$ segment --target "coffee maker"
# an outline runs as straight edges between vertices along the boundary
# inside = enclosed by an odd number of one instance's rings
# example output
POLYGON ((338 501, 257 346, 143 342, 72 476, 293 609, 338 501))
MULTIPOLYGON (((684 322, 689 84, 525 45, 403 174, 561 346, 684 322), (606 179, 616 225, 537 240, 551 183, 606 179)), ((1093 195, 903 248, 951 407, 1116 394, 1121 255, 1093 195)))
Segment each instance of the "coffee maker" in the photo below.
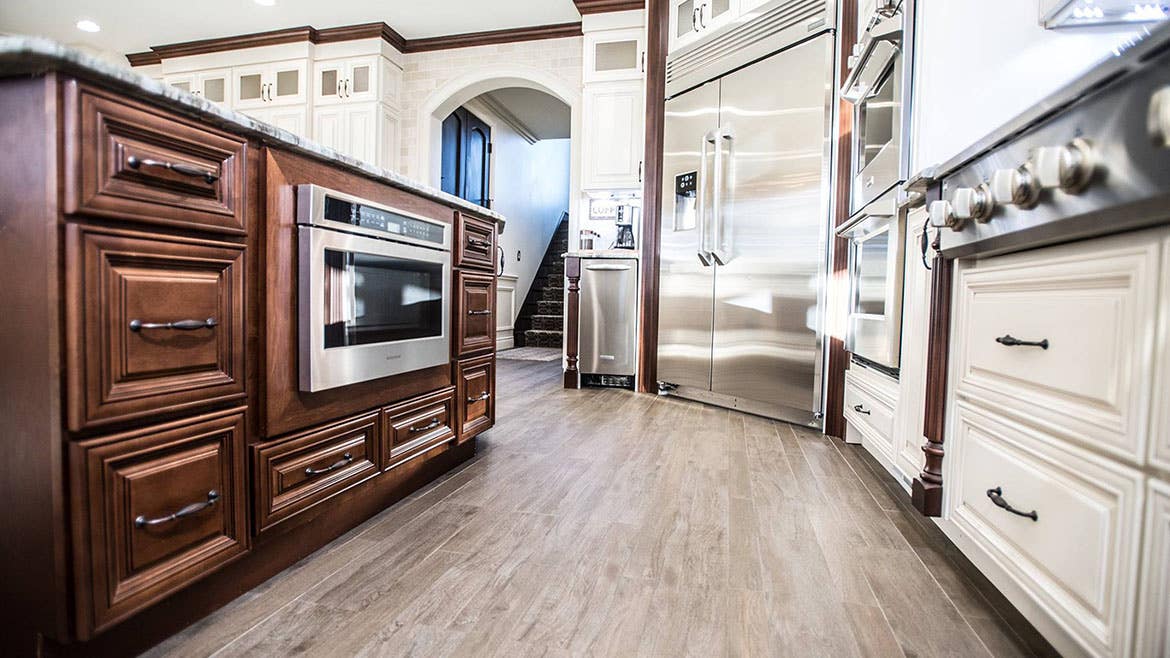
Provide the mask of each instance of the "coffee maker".
POLYGON ((633 228, 637 207, 633 205, 623 204, 617 207, 616 212, 615 224, 617 229, 616 238, 613 247, 619 249, 628 249, 632 250, 636 248, 633 228))

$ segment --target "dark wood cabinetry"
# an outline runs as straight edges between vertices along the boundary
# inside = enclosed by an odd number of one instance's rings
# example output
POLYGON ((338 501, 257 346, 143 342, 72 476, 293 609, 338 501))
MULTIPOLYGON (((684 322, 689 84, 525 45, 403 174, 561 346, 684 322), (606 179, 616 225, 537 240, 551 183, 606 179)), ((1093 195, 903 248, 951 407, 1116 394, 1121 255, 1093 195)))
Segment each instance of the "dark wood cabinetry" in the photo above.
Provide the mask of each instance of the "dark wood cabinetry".
POLYGON ((458 435, 460 442, 467 441, 494 425, 495 417, 495 355, 483 356, 460 360, 457 364, 457 381, 458 435))
POLYGON ((496 267, 496 252, 497 240, 495 223, 477 218, 459 211, 456 215, 456 237, 453 258, 455 266, 460 268, 488 270, 494 272, 496 267))
POLYGON ((455 278, 456 297, 453 309, 454 321, 454 336, 453 349, 456 357, 494 349, 496 329, 496 281, 494 276, 457 270, 455 278))
POLYGON ((383 458, 383 468, 390 469, 436 446, 455 438, 454 420, 455 387, 448 388, 386 408, 383 412, 385 423, 383 458))
POLYGON ((253 483, 257 532, 262 532, 280 522, 378 474, 381 429, 379 415, 375 412, 296 435, 292 437, 255 446, 253 483))
POLYGON ((190 409, 204 404, 244 398, 244 244, 123 231, 70 224, 65 231, 68 416, 70 429, 76 431, 114 422, 190 409))
POLYGON ((244 485, 244 411, 240 409, 74 444, 71 452, 77 610, 77 634, 84 640, 168 594, 208 574, 243 553, 248 547, 244 485))
POLYGON ((165 225, 196 228, 236 234, 245 234, 244 199, 246 140, 100 90, 70 82, 65 85, 66 167, 66 212, 165 225))

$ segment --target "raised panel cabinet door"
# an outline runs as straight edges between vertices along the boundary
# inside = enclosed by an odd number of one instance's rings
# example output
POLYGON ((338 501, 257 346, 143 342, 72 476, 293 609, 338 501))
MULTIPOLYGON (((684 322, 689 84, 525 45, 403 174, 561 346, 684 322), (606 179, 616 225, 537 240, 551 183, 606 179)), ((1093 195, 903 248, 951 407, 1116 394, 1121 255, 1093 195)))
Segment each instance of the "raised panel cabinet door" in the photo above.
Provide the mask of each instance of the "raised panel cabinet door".
POLYGON ((456 243, 454 251, 454 267, 495 271, 495 266, 497 234, 495 222, 478 218, 462 213, 456 212, 456 243))
POLYGON ((368 480, 379 473, 381 430, 379 413, 372 412, 253 447, 254 480, 253 484, 257 532, 262 532, 336 495, 368 480))
POLYGON ((379 149, 378 158, 375 164, 381 167, 394 170, 398 168, 399 152, 400 147, 399 136, 399 128, 400 122, 398 114, 382 106, 379 111, 379 120, 381 124, 381 129, 379 135, 379 149))
POLYGON ((244 553, 248 547, 244 488, 244 410, 236 409, 119 435, 72 444, 71 453, 78 636, 84 640, 212 572, 244 553))
POLYGON ((585 37, 585 50, 584 75, 586 83, 610 80, 639 79, 644 75, 644 31, 640 28, 621 30, 613 30, 589 33, 585 37))
POLYGON ((137 103, 71 82, 66 89, 66 125, 71 127, 65 157, 65 211, 69 214, 84 214, 119 220, 208 230, 233 234, 245 234, 244 216, 246 141, 141 103, 137 103))
POLYGON ((1144 538, 1145 542, 1142 572, 1139 580, 1142 588, 1138 608, 1139 616, 1135 656, 1170 656, 1170 562, 1170 483, 1159 480, 1150 480, 1147 488, 1148 492, 1144 538))
POLYGON ((314 66, 314 102, 315 106, 338 103, 344 100, 342 92, 342 86, 346 71, 344 60, 332 60, 323 62, 317 62, 314 66))
POLYGON ((495 425, 495 356, 490 354, 485 356, 460 360, 457 364, 456 393, 456 401, 458 421, 458 442, 462 443, 495 425))
POLYGON ((269 102, 273 104, 302 104, 308 100, 307 86, 306 82, 307 74, 307 65, 305 60, 291 60, 270 65, 267 72, 270 87, 267 94, 269 102))
POLYGON ((341 153, 346 153, 345 149, 347 145, 347 139, 345 127, 345 110, 339 106, 333 107, 328 106, 314 108, 313 116, 314 128, 313 139, 320 144, 341 153))
POLYGON ((640 80, 596 84, 587 88, 584 101, 585 131, 585 180, 583 184, 586 189, 639 187, 641 183, 643 131, 643 86, 640 80))
POLYGON ((1162 240, 1161 251, 1161 295, 1159 301, 1159 329, 1156 350, 1155 380, 1152 398, 1153 417, 1149 455, 1149 463, 1165 472, 1162 477, 1170 481, 1170 406, 1167 402, 1170 398, 1170 238, 1162 240))
POLYGON ((455 438, 455 386, 447 388, 388 407, 382 411, 385 422, 383 457, 383 468, 388 470, 455 438))
POLYGON ((378 108, 376 102, 345 107, 346 138, 347 144, 345 152, 352 157, 363 162, 374 164, 378 147, 377 133, 378 127, 378 108))
POLYGON ((290 106, 286 107, 278 107, 269 109, 266 121, 272 125, 289 132, 299 137, 308 137, 307 110, 305 106, 290 106))
POLYGON ((455 339, 455 355, 460 356, 493 349, 495 345, 495 276, 491 275, 456 271, 455 339))
POLYGON ((74 431, 244 398, 244 246, 240 244, 163 236, 69 224, 66 230, 66 292, 68 412, 69 428, 74 431))
POLYGON ((269 67, 265 65, 237 67, 232 69, 233 78, 232 93, 233 104, 236 109, 243 109, 265 107, 268 103, 270 79, 269 67))

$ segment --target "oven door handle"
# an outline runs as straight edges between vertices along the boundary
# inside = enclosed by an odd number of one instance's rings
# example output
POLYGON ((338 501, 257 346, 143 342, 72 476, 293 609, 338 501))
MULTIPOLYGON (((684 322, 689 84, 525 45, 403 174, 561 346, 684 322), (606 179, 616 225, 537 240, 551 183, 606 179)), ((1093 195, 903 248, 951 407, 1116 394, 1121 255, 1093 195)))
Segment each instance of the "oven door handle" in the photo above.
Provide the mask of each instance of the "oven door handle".
POLYGON ((872 91, 872 85, 882 73, 890 62, 901 54, 903 20, 900 14, 896 17, 879 23, 880 29, 867 32, 859 45, 860 52, 854 65, 841 88, 841 94, 844 99, 856 104, 872 91), (866 72, 873 72, 871 76, 866 76, 866 72), (866 83, 866 77, 873 78, 866 83))

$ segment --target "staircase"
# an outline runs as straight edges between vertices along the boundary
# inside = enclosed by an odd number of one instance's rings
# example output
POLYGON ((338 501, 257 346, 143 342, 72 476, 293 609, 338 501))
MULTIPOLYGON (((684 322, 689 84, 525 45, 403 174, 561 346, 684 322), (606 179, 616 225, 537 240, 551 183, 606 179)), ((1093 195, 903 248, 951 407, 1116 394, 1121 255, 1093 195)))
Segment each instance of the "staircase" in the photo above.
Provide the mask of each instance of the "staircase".
POLYGON ((568 212, 562 215, 561 221, 550 242, 514 326, 515 347, 550 347, 561 348, 563 344, 563 305, 564 263, 561 255, 568 250, 568 212))

